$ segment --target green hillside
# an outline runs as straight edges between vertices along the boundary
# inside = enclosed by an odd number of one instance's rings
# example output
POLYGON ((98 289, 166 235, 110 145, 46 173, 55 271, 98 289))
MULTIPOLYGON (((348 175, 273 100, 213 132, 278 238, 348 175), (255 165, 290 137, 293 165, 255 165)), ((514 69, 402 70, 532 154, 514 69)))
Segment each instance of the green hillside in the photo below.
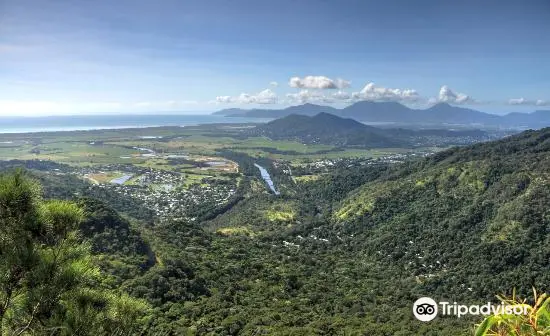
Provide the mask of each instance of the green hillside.
POLYGON ((422 292, 457 298, 463 297, 492 298, 492 293, 509 291, 513 286, 528 292, 532 286, 548 289, 550 281, 550 251, 547 247, 550 243, 550 170, 550 129, 537 132, 528 132, 504 140, 439 153, 426 160, 405 165, 386 175, 355 190, 340 202, 331 216, 331 221, 338 230, 354 230, 357 238, 351 244, 382 262, 390 263, 400 268, 403 277, 409 277, 418 283, 417 288, 422 292))
MULTIPOLYGON (((355 330, 369 330, 369 334, 420 333, 422 326, 411 320, 409 308, 415 298, 423 295, 474 303, 494 299, 495 293, 510 293, 514 287, 526 297, 533 286, 548 291, 550 280, 550 235, 550 187, 550 128, 536 132, 531 131, 499 141, 446 151, 428 158, 393 167, 344 169, 309 184, 300 195, 299 223, 288 230, 279 224, 280 235, 297 259, 298 279, 307 284, 297 297, 304 299, 315 293, 311 286, 321 279, 326 287, 323 296, 335 305, 330 312, 352 324, 353 316, 345 308, 339 314, 337 306, 348 300, 368 317, 379 319, 392 314, 395 323, 381 323, 389 331, 383 332, 363 320, 355 330), (304 266, 311 262, 317 266, 311 268, 304 266)), ((242 204, 239 210, 216 219, 216 224, 242 222, 253 232, 262 232, 273 225, 257 211, 262 204, 277 202, 252 199, 242 204)), ((469 325, 466 321, 451 321, 446 318, 437 334, 456 334, 457 329, 467 334, 469 325), (461 327, 450 325, 457 322, 461 327)))

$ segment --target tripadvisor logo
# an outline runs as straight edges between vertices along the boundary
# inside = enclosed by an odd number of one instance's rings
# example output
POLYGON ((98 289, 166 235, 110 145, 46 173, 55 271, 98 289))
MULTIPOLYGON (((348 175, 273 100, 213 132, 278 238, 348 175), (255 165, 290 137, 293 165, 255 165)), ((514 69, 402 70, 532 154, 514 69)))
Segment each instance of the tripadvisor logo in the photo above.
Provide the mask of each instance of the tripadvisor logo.
POLYGON ((444 301, 438 303, 434 300, 428 297, 422 297, 415 301, 413 305, 413 313, 416 318, 421 321, 426 322, 433 320, 438 314, 438 312, 443 316, 455 316, 459 318, 465 315, 499 315, 503 314, 510 315, 527 315, 528 313, 527 306, 519 304, 517 305, 506 305, 503 301, 499 306, 489 302, 483 305, 463 305, 456 302, 451 303, 444 301))
POLYGON ((432 320, 436 317, 438 312, 437 303, 433 299, 426 297, 422 297, 415 301, 413 308, 413 313, 416 318, 421 321, 427 322, 432 320))

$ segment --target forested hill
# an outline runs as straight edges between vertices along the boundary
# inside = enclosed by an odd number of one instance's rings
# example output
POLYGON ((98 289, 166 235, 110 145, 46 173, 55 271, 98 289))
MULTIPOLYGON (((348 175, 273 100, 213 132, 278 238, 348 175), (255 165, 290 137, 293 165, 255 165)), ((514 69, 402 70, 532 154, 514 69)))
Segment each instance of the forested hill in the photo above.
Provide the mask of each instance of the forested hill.
MULTIPOLYGON (((448 150, 427 158, 392 167, 344 167, 316 181, 306 183, 296 197, 274 198, 265 196, 248 199, 210 223, 222 232, 237 227, 250 236, 265 236, 270 229, 276 232, 270 241, 276 246, 282 246, 285 256, 270 269, 283 269, 291 284, 287 299, 292 307, 284 321, 315 311, 303 326, 265 328, 277 331, 300 330, 319 335, 319 330, 347 331, 375 335, 468 335, 476 319, 441 318, 427 325, 416 321, 410 312, 410 306, 418 297, 427 296, 440 300, 452 300, 472 304, 494 300, 496 294, 505 293, 510 295, 514 288, 524 297, 529 297, 533 287, 546 292, 550 291, 550 212, 550 128, 539 131, 530 131, 498 141, 448 150)), ((261 312, 268 314, 278 304, 268 304, 261 312)), ((274 248, 268 255, 274 257, 277 253, 274 248)), ((263 296, 252 289, 257 297, 263 296)), ((248 238, 256 243, 258 238, 248 238)))
POLYGON ((356 236, 348 242, 357 250, 397 269, 403 278, 415 283, 415 292, 450 298, 491 298, 494 292, 508 292, 513 288, 526 292, 533 286, 540 289, 550 290, 550 219, 550 128, 535 132, 530 131, 499 141, 454 149, 439 153, 425 160, 405 164, 354 190, 336 205, 330 215, 330 221, 337 231, 352 231, 356 236))
POLYGON ((320 113, 314 116, 297 115, 293 114, 267 123, 256 127, 248 131, 249 135, 258 136, 266 136, 272 139, 295 139, 306 144, 311 144, 315 143, 331 145, 344 146, 381 147, 397 147, 404 144, 383 135, 383 131, 373 127, 365 125, 352 119, 343 118, 327 113, 320 113))

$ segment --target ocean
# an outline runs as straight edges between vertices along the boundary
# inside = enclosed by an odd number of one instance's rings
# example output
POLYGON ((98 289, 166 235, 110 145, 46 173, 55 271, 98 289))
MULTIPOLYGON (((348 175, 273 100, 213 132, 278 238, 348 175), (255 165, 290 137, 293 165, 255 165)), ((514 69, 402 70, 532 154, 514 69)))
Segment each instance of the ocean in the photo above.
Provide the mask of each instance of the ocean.
POLYGON ((189 126, 201 124, 224 123, 260 123, 269 121, 270 119, 235 117, 227 117, 216 115, 84 115, 77 116, 60 116, 38 117, 0 117, 0 134, 5 133, 23 133, 69 131, 84 130, 109 129, 132 128, 138 128, 162 126, 189 126))

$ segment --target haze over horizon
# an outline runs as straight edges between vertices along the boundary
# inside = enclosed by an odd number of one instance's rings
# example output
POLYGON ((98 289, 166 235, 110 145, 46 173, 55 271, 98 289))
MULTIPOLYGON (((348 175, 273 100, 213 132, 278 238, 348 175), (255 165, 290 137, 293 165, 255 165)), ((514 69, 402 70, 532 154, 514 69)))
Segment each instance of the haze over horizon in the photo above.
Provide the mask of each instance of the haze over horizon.
POLYGON ((550 2, 538 0, 526 3, 507 1, 468 1, 457 3, 430 1, 404 2, 344 1, 322 3, 310 0, 298 2, 282 1, 274 5, 253 1, 135 1, 3 0, 0 6, 0 116, 25 116, 120 113, 139 114, 162 111, 168 113, 207 113, 226 108, 277 108, 308 103, 341 107, 362 100, 398 102, 414 108, 423 108, 437 102, 446 102, 490 113, 527 112, 550 108, 550 45, 545 43, 550 26, 550 2))

